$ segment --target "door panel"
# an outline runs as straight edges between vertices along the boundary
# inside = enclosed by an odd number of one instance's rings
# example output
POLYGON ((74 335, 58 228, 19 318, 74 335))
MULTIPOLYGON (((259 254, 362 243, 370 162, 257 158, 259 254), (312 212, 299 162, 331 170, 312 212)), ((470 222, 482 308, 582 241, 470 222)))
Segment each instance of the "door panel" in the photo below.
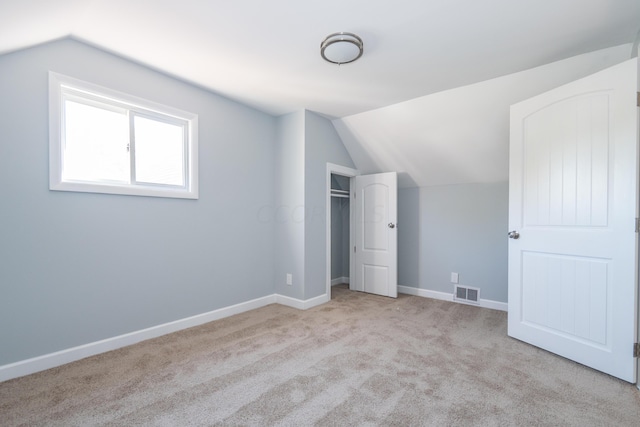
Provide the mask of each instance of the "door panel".
POLYGON ((363 274, 363 282, 364 292, 372 293, 380 295, 388 296, 389 280, 389 268, 385 266, 367 264, 363 264, 362 268, 363 274))
POLYGON ((609 289, 610 291, 609 261, 587 258, 525 252, 522 258, 523 281, 522 288, 523 295, 522 320, 532 327, 537 327, 553 333, 564 334, 567 339, 575 339, 581 342, 585 341, 605 347, 607 332, 603 326, 612 324, 607 317, 611 314, 609 289))
POLYGON ((526 226, 560 226, 564 225, 607 226, 607 211, 610 141, 608 104, 610 100, 610 94, 606 92, 575 97, 561 101, 534 113, 523 120, 525 128, 524 149, 527 162, 523 164, 526 185, 525 190, 524 218, 526 226), (575 120, 570 127, 561 125, 575 120))
POLYGON ((357 176, 355 180, 355 204, 356 208, 355 241, 355 279, 353 289, 365 292, 397 298, 397 177, 396 173, 384 173, 380 174, 357 176))
POLYGON ((389 189, 386 184, 376 183, 371 183, 366 185, 361 189, 362 193, 361 198, 364 204, 363 217, 363 225, 364 229, 362 246, 363 250, 370 251, 389 251, 389 233, 386 220, 389 218, 388 204, 385 202, 389 200, 389 189))
POLYGON ((511 109, 509 230, 518 231, 520 237, 509 241, 509 335, 631 382, 636 382, 636 364, 632 355, 633 344, 637 337, 636 235, 635 220, 637 213, 637 60, 631 60, 515 105, 511 109))

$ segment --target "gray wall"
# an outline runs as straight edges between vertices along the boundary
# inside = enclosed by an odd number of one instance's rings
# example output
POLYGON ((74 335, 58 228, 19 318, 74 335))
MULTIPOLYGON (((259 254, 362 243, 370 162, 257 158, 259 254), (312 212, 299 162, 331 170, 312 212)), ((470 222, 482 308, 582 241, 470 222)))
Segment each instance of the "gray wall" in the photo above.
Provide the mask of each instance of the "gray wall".
POLYGON ((352 251, 350 249, 350 225, 351 211, 352 213, 350 202, 343 198, 343 203, 341 212, 342 216, 342 246, 343 250, 342 257, 342 277, 350 278, 350 259, 352 251))
POLYGON ((419 287, 420 281, 419 275, 420 251, 420 189, 416 187, 412 188, 398 188, 398 285, 419 287))
POLYGON ((275 156, 276 173, 275 188, 275 202, 270 210, 272 219, 275 223, 276 229, 275 252, 275 289, 276 293, 298 299, 304 299, 304 289, 305 223, 304 195, 305 169, 305 117, 304 112, 300 111, 279 117, 277 121, 277 146, 275 156), (293 274, 292 286, 286 285, 286 273, 293 274))
POLYGON ((508 182, 489 184, 467 184, 401 189, 399 193, 399 274, 399 284, 438 292, 453 293, 453 285, 450 281, 450 272, 458 272, 460 284, 481 288, 481 298, 507 303, 507 268, 508 182))
POLYGON ((305 205, 306 209, 305 226, 305 300, 326 294, 326 204, 327 180, 326 176, 327 162, 347 167, 354 168, 354 165, 335 129, 330 121, 312 112, 305 111, 305 205))
POLYGON ((331 229, 331 279, 349 277, 349 235, 350 229, 349 218, 350 212, 349 199, 343 198, 332 197, 331 202, 332 206, 331 211, 332 216, 331 229))
POLYGON ((331 279, 334 279, 342 277, 343 267, 343 258, 342 235, 343 231, 342 214, 342 200, 344 199, 332 197, 331 200, 331 279))
POLYGON ((314 113, 307 111, 300 111, 279 117, 277 121, 277 129, 275 163, 276 170, 275 187, 274 219, 276 228, 275 254, 275 291, 279 294, 303 300, 325 294, 326 278, 326 164, 329 162, 353 168, 353 163, 330 121, 314 113), (293 273, 293 285, 286 285, 286 273, 293 273))
POLYGON ((274 205, 274 151, 277 119, 250 108, 70 39, 0 56, 0 180, 3 184, 0 212, 0 365, 84 344, 217 309, 274 293, 274 224, 262 208, 274 205), (199 200, 188 200, 48 191, 48 87, 47 72, 51 70, 199 114, 199 200))

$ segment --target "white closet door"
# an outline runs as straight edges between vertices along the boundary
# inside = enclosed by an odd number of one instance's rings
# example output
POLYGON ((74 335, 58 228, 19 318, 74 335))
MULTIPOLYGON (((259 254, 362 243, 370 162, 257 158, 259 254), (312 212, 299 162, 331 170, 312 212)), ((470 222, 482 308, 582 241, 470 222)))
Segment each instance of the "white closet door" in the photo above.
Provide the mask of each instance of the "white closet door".
POLYGON ((357 176, 355 180, 356 184, 355 199, 356 210, 355 233, 356 242, 355 249, 355 290, 397 298, 397 176, 395 172, 378 174, 357 176))

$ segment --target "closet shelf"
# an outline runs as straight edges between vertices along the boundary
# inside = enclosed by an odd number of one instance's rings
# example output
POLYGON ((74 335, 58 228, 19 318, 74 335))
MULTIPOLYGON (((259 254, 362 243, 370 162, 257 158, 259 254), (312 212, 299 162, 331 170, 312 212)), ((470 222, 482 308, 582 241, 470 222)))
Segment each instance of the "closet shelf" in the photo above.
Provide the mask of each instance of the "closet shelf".
POLYGON ((345 190, 337 189, 332 188, 330 192, 331 197, 345 198, 349 198, 349 190, 345 190))

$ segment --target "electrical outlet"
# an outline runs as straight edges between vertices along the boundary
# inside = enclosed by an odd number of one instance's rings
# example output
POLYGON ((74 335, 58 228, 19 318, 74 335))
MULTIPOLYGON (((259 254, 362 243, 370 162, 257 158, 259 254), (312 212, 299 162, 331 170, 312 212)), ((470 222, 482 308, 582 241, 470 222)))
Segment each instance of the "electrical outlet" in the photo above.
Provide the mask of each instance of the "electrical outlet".
POLYGON ((292 274, 288 274, 290 273, 286 274, 286 284, 288 285, 292 285, 292 274))
POLYGON ((455 272, 452 272, 451 275, 451 283, 456 284, 460 283, 459 282, 459 274, 455 272))

